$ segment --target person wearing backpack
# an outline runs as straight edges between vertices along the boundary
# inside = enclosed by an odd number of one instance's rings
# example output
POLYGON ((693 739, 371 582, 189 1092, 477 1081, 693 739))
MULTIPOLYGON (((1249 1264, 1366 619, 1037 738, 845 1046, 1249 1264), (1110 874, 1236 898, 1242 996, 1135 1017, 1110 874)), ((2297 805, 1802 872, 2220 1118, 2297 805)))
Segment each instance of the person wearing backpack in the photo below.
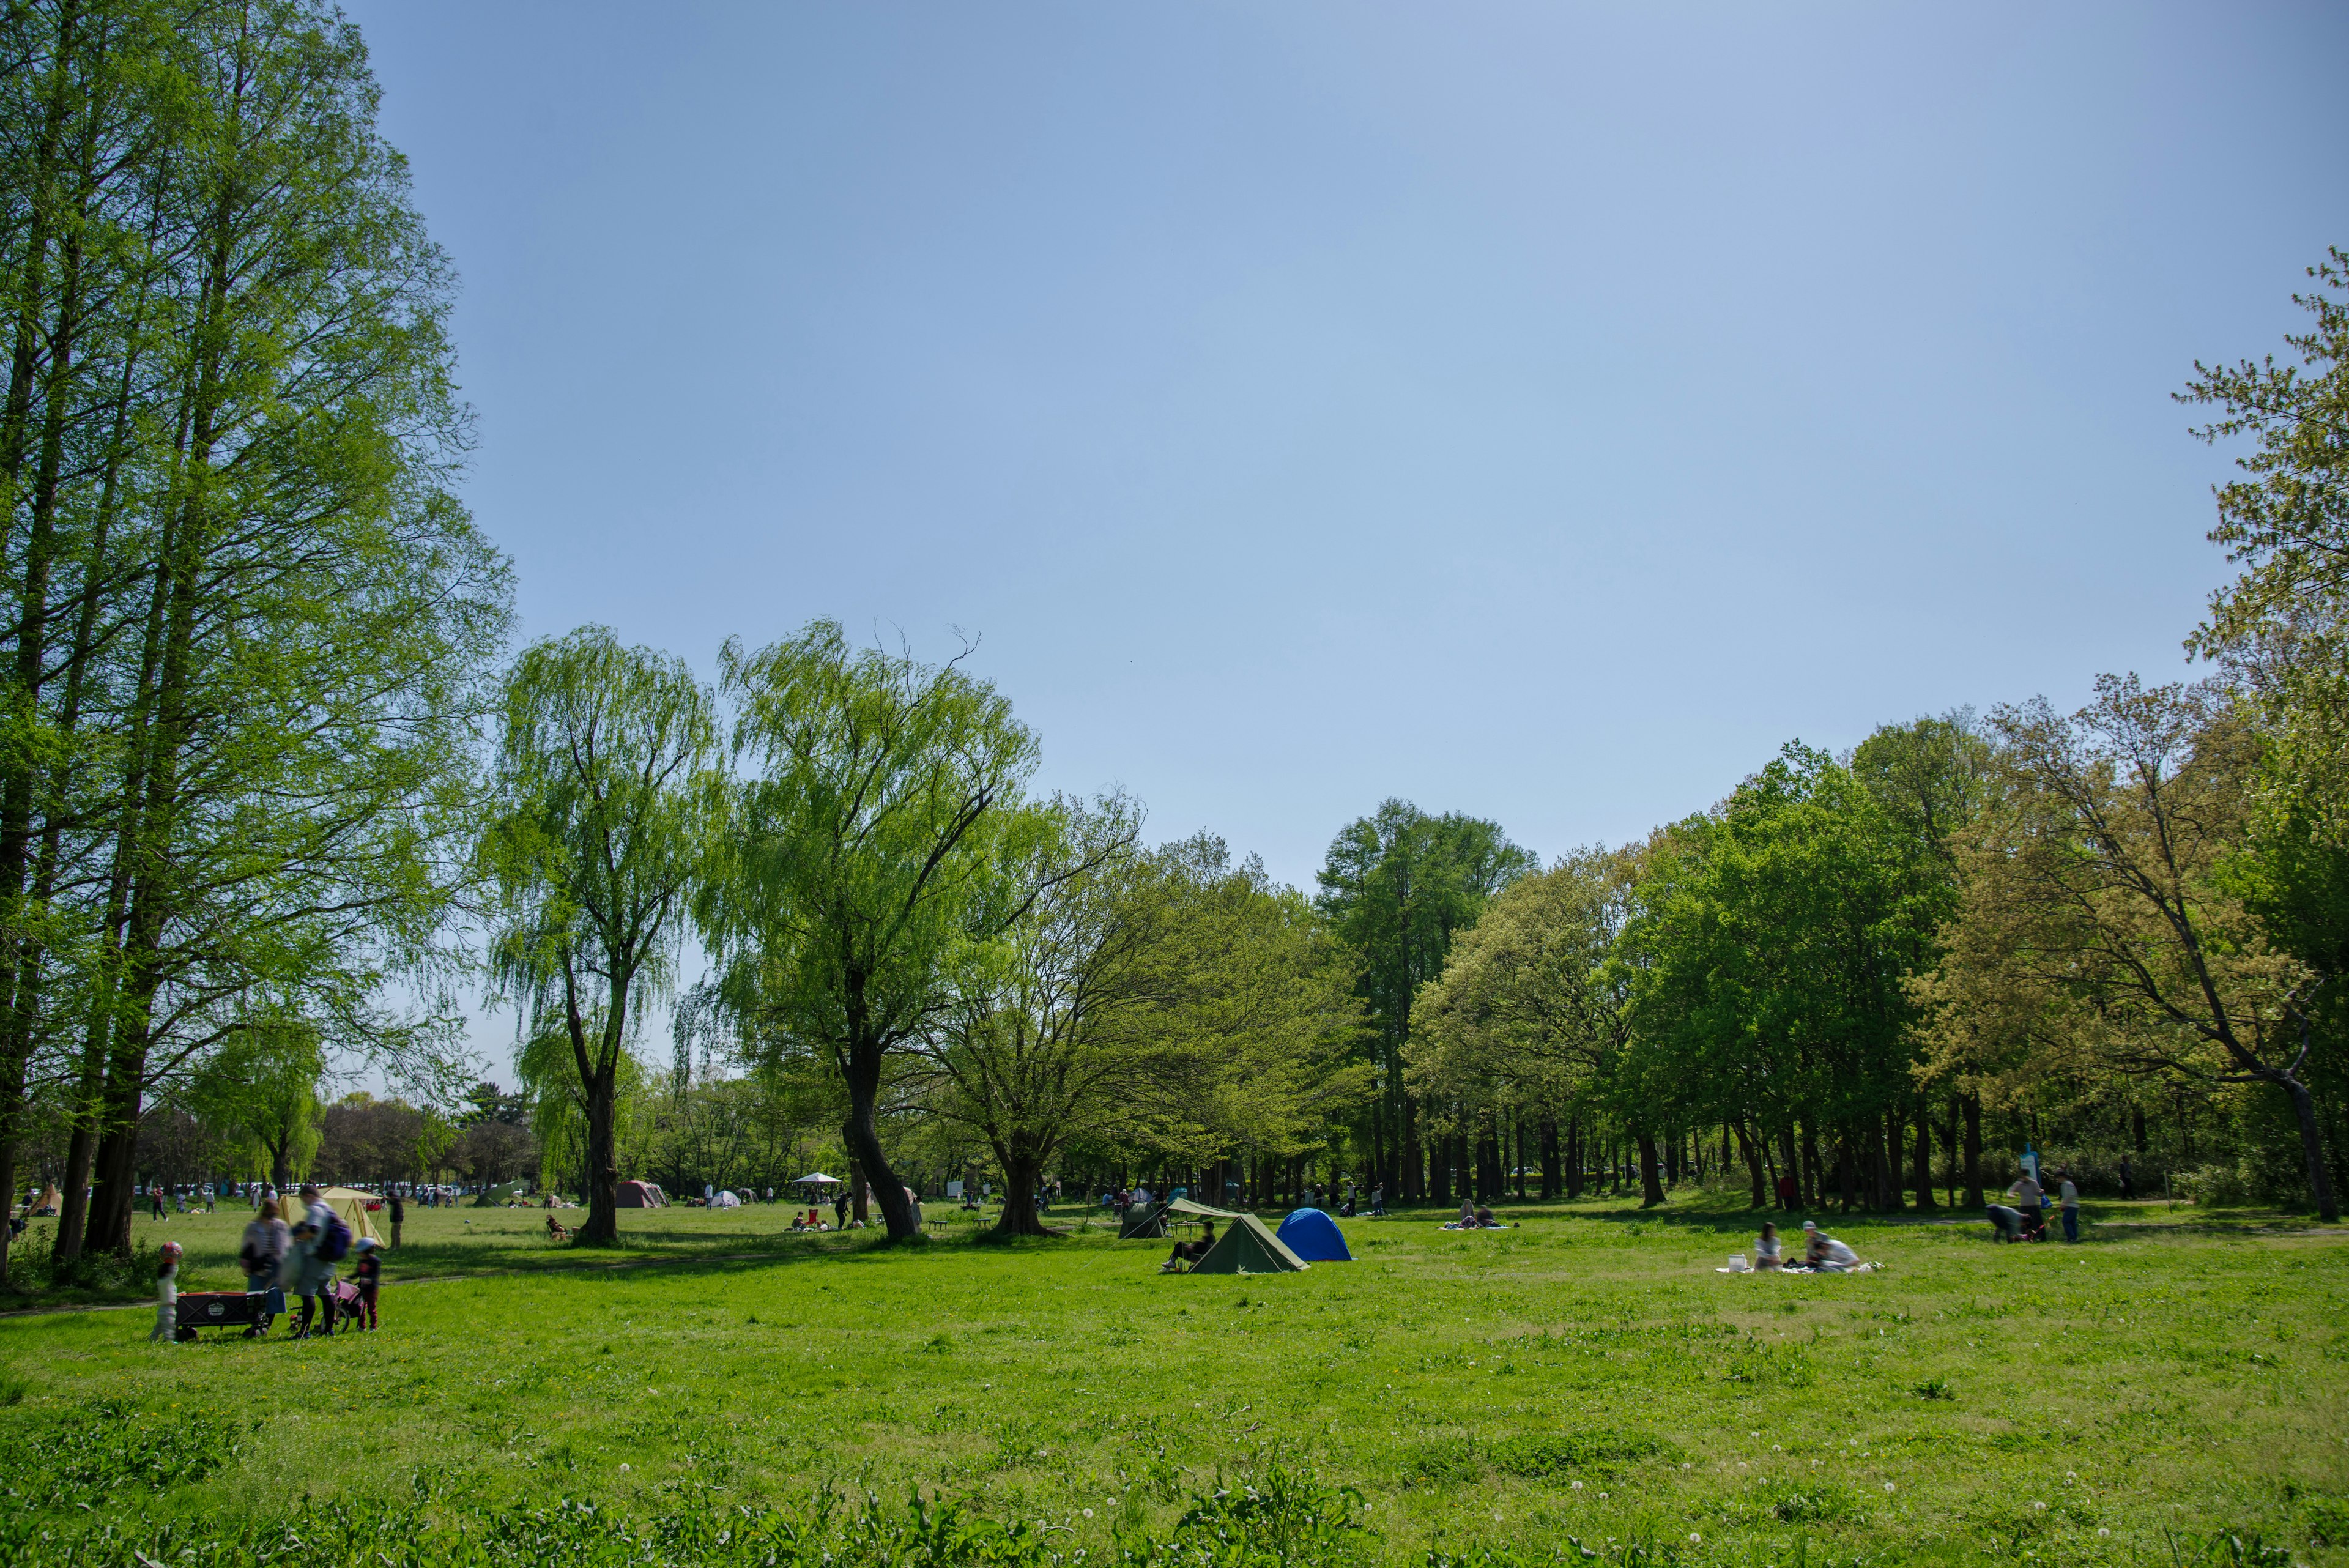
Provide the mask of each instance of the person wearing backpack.
POLYGON ((299 1261, 294 1286, 302 1303, 295 1336, 307 1338, 312 1331, 314 1313, 322 1296, 328 1306, 318 1330, 321 1337, 331 1336, 334 1329, 333 1291, 335 1283, 335 1265, 347 1252, 350 1234, 347 1225, 320 1195, 315 1184, 305 1184, 298 1194, 305 1205, 305 1219, 294 1231, 295 1255, 299 1261))

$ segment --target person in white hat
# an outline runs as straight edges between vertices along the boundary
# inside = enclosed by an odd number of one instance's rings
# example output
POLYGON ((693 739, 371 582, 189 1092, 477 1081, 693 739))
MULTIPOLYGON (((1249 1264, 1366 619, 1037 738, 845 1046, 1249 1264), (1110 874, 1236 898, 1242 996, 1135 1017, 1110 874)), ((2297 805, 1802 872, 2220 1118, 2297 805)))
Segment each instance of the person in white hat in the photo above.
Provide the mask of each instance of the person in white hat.
POLYGON ((1820 1231, 1815 1221, 1806 1220, 1803 1227, 1806 1240, 1806 1262, 1812 1269, 1822 1272, 1847 1272, 1859 1263, 1856 1252, 1846 1244, 1820 1231))

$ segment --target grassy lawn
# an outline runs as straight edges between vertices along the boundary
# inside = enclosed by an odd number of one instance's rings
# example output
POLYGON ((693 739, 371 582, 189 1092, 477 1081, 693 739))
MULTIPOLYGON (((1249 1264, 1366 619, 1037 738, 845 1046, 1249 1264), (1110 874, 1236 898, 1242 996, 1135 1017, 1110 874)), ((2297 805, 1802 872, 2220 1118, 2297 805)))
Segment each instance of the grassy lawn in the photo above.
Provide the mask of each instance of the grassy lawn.
MULTIPOLYGON (((1422 1560, 1490 1547, 1619 1560, 1790 1565, 1838 1560, 2142 1563, 2348 1560, 2349 1447, 2349 1245, 2285 1216, 2208 1215, 2159 1204, 2095 1206, 2082 1246, 1992 1247, 1982 1222, 1857 1221, 1830 1227, 1887 1272, 1860 1277, 1725 1276, 1713 1270, 1751 1234, 1743 1210, 1698 1201, 1647 1216, 1599 1204, 1522 1207, 1506 1233, 1442 1233, 1432 1213, 1346 1223, 1360 1261, 1278 1277, 1160 1278, 1158 1246, 1091 1235, 1009 1247, 975 1242, 965 1220, 926 1247, 883 1252, 860 1237, 790 1238, 785 1208, 624 1214, 625 1251, 594 1255, 548 1246, 529 1211, 413 1210, 376 1336, 150 1347, 143 1310, 16 1317, 1 1324, 0 1477, 16 1496, 6 1554, 18 1561, 252 1561, 228 1534, 260 1528, 308 1494, 360 1509, 305 1516, 403 1543, 401 1560, 594 1561, 623 1520, 657 1535, 665 1561, 762 1561, 742 1542, 787 1536, 828 1486, 890 1510, 914 1483, 1018 1530, 985 1551, 1098 1558, 1188 1538, 1201 1561, 1422 1560), (1286 1548, 1281 1521, 1206 1511, 1271 1556, 1215 1558, 1206 1524, 1177 1528, 1201 1498, 1242 1479, 1320 1521, 1286 1548)), ((240 1214, 140 1224, 190 1246, 192 1288, 226 1281, 240 1214)))

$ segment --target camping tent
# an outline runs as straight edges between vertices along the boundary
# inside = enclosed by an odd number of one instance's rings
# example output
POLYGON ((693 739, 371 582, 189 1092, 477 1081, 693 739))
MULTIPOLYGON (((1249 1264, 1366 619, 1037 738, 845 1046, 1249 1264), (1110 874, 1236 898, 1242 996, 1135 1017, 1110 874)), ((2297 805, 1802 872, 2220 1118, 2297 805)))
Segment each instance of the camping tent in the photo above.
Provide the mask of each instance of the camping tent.
POLYGON ((320 1197, 344 1220, 355 1241, 363 1238, 374 1240, 379 1246, 384 1239, 374 1226, 368 1212, 368 1204, 382 1202, 378 1196, 346 1187, 330 1187, 321 1190, 320 1197))
POLYGON ((1318 1208, 1300 1208, 1290 1212, 1281 1222, 1275 1235, 1296 1255, 1306 1262, 1329 1262, 1353 1261, 1340 1228, 1330 1215, 1318 1208))
POLYGON ((796 1179, 794 1185, 808 1184, 822 1186, 842 1185, 842 1179, 819 1171, 796 1179))
POLYGON ((519 1179, 492 1186, 485 1189, 475 1199, 472 1206, 489 1208, 511 1206, 525 1196, 528 1184, 519 1179))
POLYGON ((617 1190, 616 1206, 626 1208, 654 1208, 667 1206, 667 1202, 665 1192, 657 1183, 632 1179, 619 1184, 617 1190))
POLYGON ((1309 1265, 1252 1214, 1232 1215, 1230 1226, 1205 1256, 1191 1265, 1188 1272, 1256 1274, 1301 1271, 1309 1265))
POLYGON ((732 1191, 721 1189, 714 1192, 708 1200, 708 1206, 714 1209, 727 1209, 741 1207, 741 1199, 732 1191))

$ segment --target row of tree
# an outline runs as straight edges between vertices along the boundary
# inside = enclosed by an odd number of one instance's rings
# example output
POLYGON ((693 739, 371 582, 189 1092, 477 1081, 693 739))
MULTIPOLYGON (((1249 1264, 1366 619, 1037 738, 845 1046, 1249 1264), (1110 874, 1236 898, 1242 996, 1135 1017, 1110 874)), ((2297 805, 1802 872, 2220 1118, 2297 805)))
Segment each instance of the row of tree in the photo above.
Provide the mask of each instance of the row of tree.
POLYGON ((320 0, 30 0, 0 12, 0 1191, 37 1155, 66 1195, 57 1253, 126 1247, 142 1133, 174 1116, 293 1170, 319 1132, 322 1081, 364 1065, 442 1129, 465 1116, 453 982, 479 965, 519 1012, 530 1133, 546 1167, 585 1189, 591 1240, 613 1235, 616 1179, 837 1151, 898 1239, 914 1232, 904 1187, 981 1167, 1021 1196, 1047 1177, 1179 1179, 1259 1202, 1344 1174, 1405 1199, 1631 1179, 1651 1201, 1684 1170, 1881 1206, 1982 1182, 1982 1148, 2014 1133, 2211 1151, 2330 1214, 2349 1085, 2341 970, 2349 951, 2349 641, 2343 630, 2349 538, 2349 284, 2340 253, 2321 268, 2289 360, 2201 369, 2186 391, 2247 454, 2215 534, 2243 568, 2189 643, 2218 673, 2191 686, 2108 680, 2080 714, 2026 705, 1886 728, 1845 757, 1792 745, 1709 813, 1545 867, 1490 822, 1389 804, 1338 835, 1311 898, 1206 836, 1150 846, 1135 802, 1037 794, 1038 739, 966 664, 852 646, 833 623, 719 653, 717 681, 594 627, 506 656, 511 575, 451 492, 471 433, 446 330, 450 273, 413 208, 357 32, 320 0), (678 1066, 661 1074, 645 1034, 667 1008, 678 1066))
POLYGON ((61 1254, 127 1245, 140 1116, 153 1095, 252 1074, 275 1084, 274 1058, 330 1049, 412 1075, 446 1060, 447 1009, 386 1007, 388 978, 429 999, 448 940, 475 731, 509 621, 509 573, 448 487, 470 436, 445 327, 450 275, 409 202, 404 162, 375 130, 377 93, 357 31, 314 0, 31 0, 0 9, 0 314, 7 359, 0 401, 0 494, 6 504, 0 638, 0 1190, 16 1188, 26 1138, 63 1131, 61 1254))

